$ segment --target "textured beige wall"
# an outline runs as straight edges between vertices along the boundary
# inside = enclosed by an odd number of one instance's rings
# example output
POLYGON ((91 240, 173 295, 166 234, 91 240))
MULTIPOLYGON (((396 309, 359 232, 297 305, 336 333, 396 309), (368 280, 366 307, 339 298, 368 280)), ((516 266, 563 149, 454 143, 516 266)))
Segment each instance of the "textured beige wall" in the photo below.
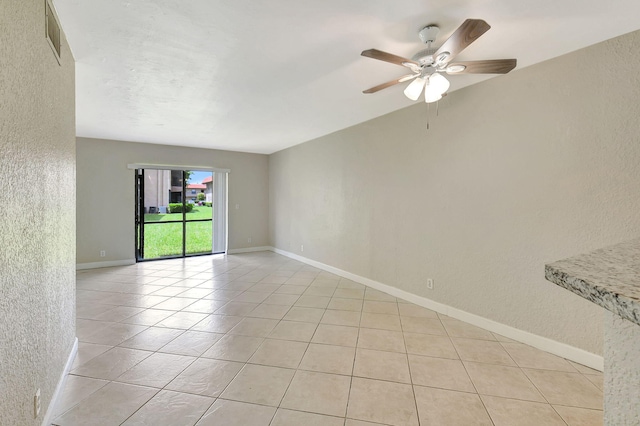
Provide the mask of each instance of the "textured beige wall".
POLYGON ((228 184, 229 214, 228 221, 229 237, 229 249, 235 249, 268 245, 268 159, 267 155, 117 141, 77 138, 77 264, 135 259, 134 220, 134 171, 127 168, 127 164, 138 163, 213 167, 230 169, 228 184), (106 257, 98 257, 101 250, 106 250, 106 257), (253 243, 247 243, 250 236, 253 243), (235 209, 236 204, 240 204, 239 209, 235 209))
POLYGON ((63 39, 62 62, 59 66, 44 36, 44 0, 1 0, 0 5, 0 174, 2 185, 0 193, 0 309, 0 425, 37 425, 41 423, 72 347, 75 336, 75 132, 74 61, 65 40, 63 39), (37 388, 41 388, 42 406, 40 417, 34 419, 33 399, 37 388), (26 194, 16 188, 34 188, 26 194))
POLYGON ((544 280, 544 263, 640 236, 640 119, 640 52, 640 31, 454 92, 441 104, 439 116, 431 118, 431 130, 425 131, 426 107, 423 103, 274 154, 270 156, 270 240, 274 246, 407 291, 524 330, 602 355, 602 310, 595 305, 544 280), (435 279, 435 290, 426 290, 427 277, 435 279))

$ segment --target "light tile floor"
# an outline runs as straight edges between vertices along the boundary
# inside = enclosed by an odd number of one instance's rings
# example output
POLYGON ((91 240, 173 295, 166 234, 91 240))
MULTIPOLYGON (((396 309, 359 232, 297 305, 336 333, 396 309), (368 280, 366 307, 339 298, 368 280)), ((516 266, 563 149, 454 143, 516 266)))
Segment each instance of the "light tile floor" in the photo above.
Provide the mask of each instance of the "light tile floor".
POLYGON ((155 426, 220 425, 347 425, 597 425, 602 424, 602 373, 442 315, 271 252, 225 256, 210 256, 142 263, 136 265, 79 272, 77 276, 77 332, 80 348, 55 415, 54 425, 151 425, 155 426))

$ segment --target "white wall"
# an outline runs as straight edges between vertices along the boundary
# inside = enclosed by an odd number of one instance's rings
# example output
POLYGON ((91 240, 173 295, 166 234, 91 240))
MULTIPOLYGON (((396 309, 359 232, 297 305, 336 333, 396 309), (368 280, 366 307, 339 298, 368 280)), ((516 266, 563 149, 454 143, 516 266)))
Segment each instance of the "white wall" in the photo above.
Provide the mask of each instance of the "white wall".
POLYGON ((602 355, 602 309, 544 279, 544 263, 640 236, 640 80, 640 31, 454 92, 440 106, 439 117, 431 116, 431 130, 426 131, 426 106, 422 102, 405 109, 274 154, 270 156, 270 240, 274 246, 492 320, 602 355), (435 279, 435 290, 426 290, 427 277, 435 279))
POLYGON ((127 168, 128 164, 138 163, 212 167, 231 169, 228 180, 229 214, 229 249, 236 249, 268 245, 268 159, 267 155, 129 142, 77 138, 77 195, 78 199, 77 218, 77 263, 109 262, 135 259, 134 220, 134 171, 127 168), (101 250, 106 250, 106 257, 98 257, 101 250), (252 238, 252 243, 248 243, 248 238, 252 238), (234 208, 239 203, 239 209, 234 208))
POLYGON ((56 60, 45 38, 45 0, 1 0, 0 5, 0 170, 2 214, 0 218, 0 425, 24 426, 41 424, 75 339, 75 137, 74 60, 63 36, 60 66, 56 60), (41 389, 41 415, 34 419, 33 401, 37 388, 41 389), (33 188, 26 192, 14 190, 17 188, 33 188))

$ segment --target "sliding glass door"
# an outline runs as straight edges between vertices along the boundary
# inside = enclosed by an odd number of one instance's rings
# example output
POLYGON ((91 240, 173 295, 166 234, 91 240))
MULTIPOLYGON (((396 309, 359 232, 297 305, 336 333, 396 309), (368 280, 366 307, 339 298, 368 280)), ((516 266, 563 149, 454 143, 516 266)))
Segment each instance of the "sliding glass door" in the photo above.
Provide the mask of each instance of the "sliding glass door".
POLYGON ((147 169, 136 169, 136 221, 136 256, 139 261, 144 260, 190 256, 223 252, 226 250, 226 173, 217 173, 210 171, 147 169), (224 184, 224 197, 220 194, 222 183, 224 184))

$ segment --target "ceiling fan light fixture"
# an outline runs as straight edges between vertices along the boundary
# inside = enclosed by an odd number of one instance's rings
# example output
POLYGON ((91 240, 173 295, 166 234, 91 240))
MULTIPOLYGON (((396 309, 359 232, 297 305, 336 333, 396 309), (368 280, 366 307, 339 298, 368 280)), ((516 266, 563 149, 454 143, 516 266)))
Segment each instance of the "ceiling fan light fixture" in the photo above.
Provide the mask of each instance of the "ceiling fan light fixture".
POLYGON ((464 71, 466 68, 466 66, 461 64, 455 64, 446 68, 446 72, 449 73, 458 73, 464 71))
POLYGON ((446 78, 441 75, 436 73, 431 75, 427 81, 425 87, 425 102, 429 103, 437 101, 441 99, 443 94, 448 90, 450 86, 450 82, 446 78))
POLYGON ((404 93, 408 98, 414 101, 418 99, 425 85, 426 81, 421 77, 415 79, 405 88, 404 93))
POLYGON ((445 77, 440 74, 436 73, 431 75, 428 80, 426 84, 425 91, 428 91, 432 93, 436 93, 441 94, 447 91, 450 87, 450 83, 445 77))
POLYGON ((363 93, 374 93, 378 91, 397 84, 413 80, 404 90, 405 95, 412 100, 418 100, 424 88, 425 101, 429 103, 437 101, 446 95, 450 85, 449 81, 444 77, 445 72, 450 75, 461 74, 506 74, 515 68, 517 63, 516 59, 501 59, 474 61, 452 62, 460 53, 492 27, 481 19, 466 19, 436 50, 430 46, 436 39, 438 28, 434 25, 428 25, 420 30, 419 37, 428 46, 418 52, 410 59, 374 49, 365 50, 360 55, 409 68, 413 73, 363 91, 363 93))

